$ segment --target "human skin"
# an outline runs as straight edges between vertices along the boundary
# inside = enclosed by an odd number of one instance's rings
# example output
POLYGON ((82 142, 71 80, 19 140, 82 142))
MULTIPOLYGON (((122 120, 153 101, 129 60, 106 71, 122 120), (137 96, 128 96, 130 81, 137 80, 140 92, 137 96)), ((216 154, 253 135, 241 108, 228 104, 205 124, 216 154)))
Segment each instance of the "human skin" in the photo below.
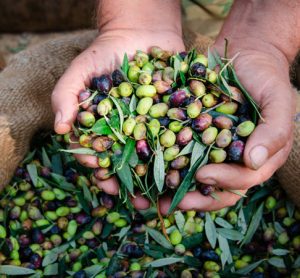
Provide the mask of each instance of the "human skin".
MULTIPOLYGON (((245 193, 249 188, 268 179, 286 160, 292 145, 292 123, 295 110, 295 95, 289 81, 289 66, 298 51, 300 42, 299 31, 300 5, 295 1, 279 0, 272 4, 272 0, 255 0, 249 1, 237 0, 234 5, 215 43, 214 47, 222 54, 224 47, 224 38, 229 39, 229 57, 239 52, 238 56, 234 63, 238 75, 242 83, 261 107, 264 121, 260 121, 258 126, 247 142, 244 155, 245 165, 229 164, 212 164, 202 167, 196 174, 196 179, 201 183, 214 185, 224 189, 235 189, 245 193)), ((184 49, 181 34, 180 5, 179 1, 165 0, 146 1, 142 0, 135 0, 129 1, 121 0, 111 1, 105 0, 99 2, 98 17, 99 35, 91 46, 74 60, 55 88, 52 97, 54 111, 56 115, 55 128, 56 132, 63 134, 70 131, 78 110, 77 94, 87 86, 92 77, 111 71, 119 65, 124 52, 133 55, 136 49, 147 51, 152 45, 158 45, 164 49, 179 51, 184 49)), ((178 207, 184 210, 200 210, 204 211, 215 210, 235 204, 240 197, 227 191, 218 193, 219 201, 195 191, 187 194, 178 207)), ((99 180, 98 185, 111 194, 118 194, 118 185, 115 178, 103 184, 99 180)), ((85 165, 93 168, 97 168, 97 158, 89 156, 77 156, 78 160, 85 165)), ((132 201, 138 209, 146 208, 150 203, 140 196, 132 201)), ((163 197, 160 202, 161 212, 166 213, 171 201, 171 197, 163 197)))

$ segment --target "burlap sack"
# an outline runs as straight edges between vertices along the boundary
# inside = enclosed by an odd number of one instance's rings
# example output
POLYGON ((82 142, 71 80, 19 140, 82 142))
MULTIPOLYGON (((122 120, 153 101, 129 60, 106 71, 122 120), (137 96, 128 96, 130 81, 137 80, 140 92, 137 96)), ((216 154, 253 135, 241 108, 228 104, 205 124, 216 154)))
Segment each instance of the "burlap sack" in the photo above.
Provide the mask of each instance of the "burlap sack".
POLYGON ((284 166, 280 169, 277 173, 280 183, 290 197, 299 208, 300 206, 300 93, 298 93, 297 98, 297 110, 295 118, 294 141, 293 147, 288 159, 284 166))
MULTIPOLYGON (((86 31, 79 35, 70 35, 38 45, 15 56, 8 66, 1 72, 0 77, 0 148, 1 152, 0 157, 0 188, 3 188, 9 181, 16 167, 28 150, 30 141, 34 134, 43 129, 49 130, 53 128, 53 118, 50 99, 51 93, 57 81, 74 58, 90 44, 96 35, 96 31, 86 31)), ((196 48, 200 51, 205 51, 212 42, 209 38, 194 34, 188 31, 184 31, 184 38, 188 48, 196 48)))

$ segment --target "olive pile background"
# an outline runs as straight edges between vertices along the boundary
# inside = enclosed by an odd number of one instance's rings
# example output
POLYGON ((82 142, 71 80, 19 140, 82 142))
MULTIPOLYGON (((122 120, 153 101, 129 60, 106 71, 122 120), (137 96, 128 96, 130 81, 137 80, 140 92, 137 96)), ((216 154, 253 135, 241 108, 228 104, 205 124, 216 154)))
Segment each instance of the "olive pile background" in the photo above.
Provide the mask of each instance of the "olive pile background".
POLYGON ((233 207, 207 213, 197 212, 176 212, 162 219, 169 241, 163 234, 161 222, 155 208, 138 212, 130 212, 122 200, 106 194, 93 184, 92 173, 78 164, 70 154, 58 151, 64 147, 53 138, 51 143, 43 138, 43 146, 28 154, 24 161, 17 170, 15 176, 0 198, 0 273, 8 276, 21 275, 28 277, 166 277, 254 277, 300 277, 300 211, 287 199, 275 180, 271 180, 264 185, 250 190, 248 199, 242 199, 233 207))
POLYGON ((194 51, 174 55, 157 47, 152 47, 149 55, 141 51, 137 51, 133 60, 129 62, 126 54, 121 69, 116 70, 110 75, 106 74, 93 78, 90 89, 80 93, 79 97, 80 109, 73 132, 65 135, 65 142, 78 142, 83 148, 68 151, 79 154, 90 154, 98 156, 100 168, 95 171, 95 177, 100 180, 105 180, 114 175, 118 176, 122 190, 122 198, 127 199, 127 192, 134 194, 138 189, 154 203, 158 194, 170 190, 176 192, 171 209, 174 209, 187 191, 192 189, 194 185, 205 195, 209 195, 214 191, 213 187, 195 183, 193 177, 197 168, 208 163, 242 162, 245 143, 247 138, 254 131, 257 114, 255 103, 240 90, 238 82, 230 80, 229 75, 233 69, 230 62, 226 64, 217 61, 211 54, 207 57, 194 51))

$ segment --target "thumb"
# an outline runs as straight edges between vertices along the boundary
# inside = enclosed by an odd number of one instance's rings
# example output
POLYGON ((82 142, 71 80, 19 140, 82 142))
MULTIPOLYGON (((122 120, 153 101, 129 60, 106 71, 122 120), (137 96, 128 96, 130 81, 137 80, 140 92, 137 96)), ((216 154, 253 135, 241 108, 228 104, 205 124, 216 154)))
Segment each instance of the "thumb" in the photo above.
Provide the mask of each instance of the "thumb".
POLYGON ((88 55, 84 52, 76 58, 73 61, 70 66, 59 80, 54 89, 52 95, 52 104, 53 110, 55 114, 55 131, 59 134, 63 134, 67 133, 71 130, 72 124, 75 121, 78 110, 78 97, 79 93, 85 89, 89 85, 91 77, 93 73, 93 63, 88 55))
POLYGON ((295 95, 290 85, 280 81, 275 81, 268 84, 262 89, 260 105, 262 110, 263 121, 262 119, 259 124, 249 138, 246 145, 244 155, 244 160, 247 167, 257 170, 264 165, 267 160, 285 146, 289 140, 292 140, 292 126, 294 113, 295 95))

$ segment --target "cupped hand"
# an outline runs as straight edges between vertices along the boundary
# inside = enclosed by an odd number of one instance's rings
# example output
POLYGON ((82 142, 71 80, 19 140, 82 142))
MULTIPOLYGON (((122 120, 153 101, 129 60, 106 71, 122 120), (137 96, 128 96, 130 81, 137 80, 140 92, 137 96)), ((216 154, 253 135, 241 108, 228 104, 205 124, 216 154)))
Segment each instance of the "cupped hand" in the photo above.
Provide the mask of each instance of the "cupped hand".
MULTIPOLYGON (((75 58, 68 69, 60 79, 55 88, 52 95, 52 104, 55 115, 55 131, 59 134, 64 134, 70 132, 74 121, 78 112, 78 97, 79 93, 89 87, 91 79, 102 74, 109 73, 120 66, 125 52, 131 59, 137 50, 141 50, 147 52, 151 46, 156 45, 164 49, 170 50, 175 52, 184 50, 184 45, 181 36, 175 32, 167 31, 162 31, 158 32, 141 30, 142 29, 132 30, 121 29, 123 30, 108 30, 98 36, 88 49, 75 58)), ((119 187, 116 177, 112 177, 104 181, 96 180, 97 185, 109 194, 117 195, 119 187)), ((98 160, 95 156, 83 155, 75 155, 76 159, 82 164, 88 167, 95 168, 99 167, 98 160)), ((147 207, 148 203, 145 199, 137 198, 133 201, 137 208, 142 209, 147 207)), ((73 144, 72 149, 80 146, 76 144, 73 144)))
MULTIPOLYGON (((198 210, 205 211, 216 210, 233 205, 240 199, 239 195, 229 192, 229 190, 238 190, 242 193, 246 193, 248 189, 265 181, 272 176, 277 169, 283 165, 287 158, 292 146, 293 138, 293 134, 292 129, 295 110, 295 93, 291 86, 289 79, 289 64, 287 59, 280 50, 271 44, 259 40, 248 38, 248 40, 242 42, 237 40, 232 42, 229 46, 229 57, 233 57, 239 51, 239 55, 234 62, 235 69, 241 82, 251 95, 260 107, 263 119, 260 120, 255 130, 249 138, 246 144, 243 158, 244 164, 225 163, 219 164, 210 164, 203 167, 197 171, 195 178, 200 183, 212 185, 225 190, 222 192, 216 192, 220 200, 217 200, 209 196, 204 196, 198 191, 187 193, 181 202, 178 207, 183 210, 198 210)), ((215 48, 221 55, 224 51, 224 44, 221 40, 216 42, 215 48)), ((162 204, 163 213, 166 213, 171 202, 171 198, 166 198, 162 204)))

